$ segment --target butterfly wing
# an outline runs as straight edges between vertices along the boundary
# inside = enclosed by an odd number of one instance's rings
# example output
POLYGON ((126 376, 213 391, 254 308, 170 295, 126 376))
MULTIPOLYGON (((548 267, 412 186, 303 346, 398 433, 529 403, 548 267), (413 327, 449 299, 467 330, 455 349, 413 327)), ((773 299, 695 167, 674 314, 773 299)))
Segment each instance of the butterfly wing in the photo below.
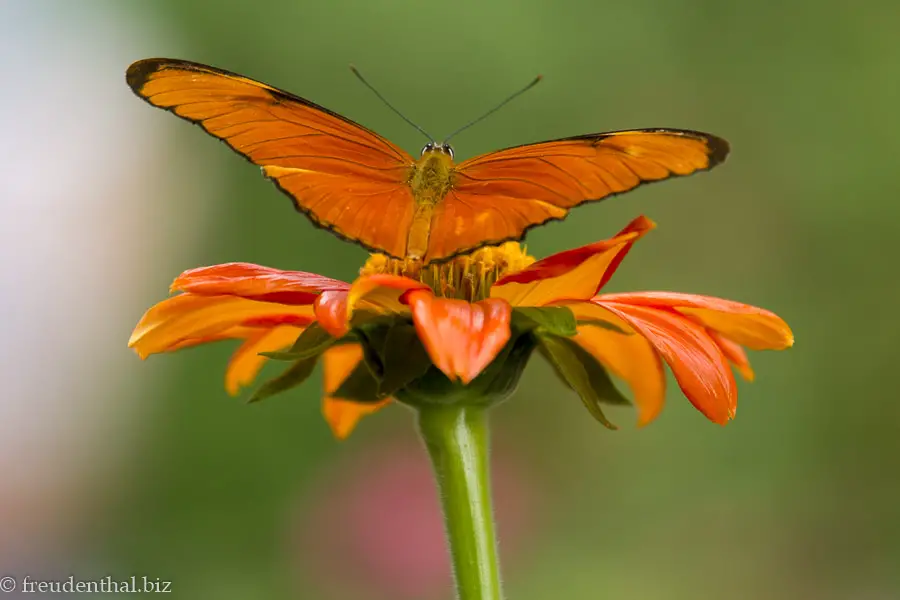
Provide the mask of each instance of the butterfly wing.
POLYGON ((193 62, 168 59, 147 59, 131 64, 125 78, 134 92, 149 103, 198 125, 255 164, 315 223, 368 248, 398 257, 404 257, 407 231, 412 221, 415 207, 408 180, 415 162, 406 152, 368 129, 313 103, 263 83, 226 71, 193 62))
POLYGON ((646 129, 593 134, 509 148, 470 159, 455 167, 451 188, 444 200, 435 207, 426 260, 438 260, 483 244, 522 239, 528 229, 546 222, 565 218, 573 207, 629 191, 642 184, 709 169, 722 162, 729 152, 728 143, 723 139, 701 132, 671 129, 646 129))

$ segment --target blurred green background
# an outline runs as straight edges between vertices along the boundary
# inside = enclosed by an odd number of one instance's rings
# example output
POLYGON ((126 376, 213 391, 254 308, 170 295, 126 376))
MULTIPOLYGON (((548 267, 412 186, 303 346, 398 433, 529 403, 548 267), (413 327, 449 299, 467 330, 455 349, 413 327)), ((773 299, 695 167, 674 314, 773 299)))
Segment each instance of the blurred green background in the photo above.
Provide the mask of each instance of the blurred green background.
POLYGON ((335 442, 319 414, 319 380, 254 407, 226 395, 221 382, 230 346, 207 347, 141 362, 124 345, 143 310, 164 297, 170 280, 185 268, 237 260, 352 279, 367 254, 311 226, 254 168, 197 129, 134 98, 123 79, 127 64, 142 57, 169 56, 211 64, 277 85, 361 122, 415 153, 425 141, 377 101, 346 69, 351 61, 399 108, 439 139, 541 73, 544 83, 453 141, 458 159, 510 145, 603 130, 659 126, 707 130, 729 139, 734 151, 726 164, 710 173, 656 185, 577 210, 572 218, 531 232, 527 248, 537 257, 607 237, 642 212, 660 226, 633 250, 608 290, 660 289, 710 294, 770 308, 791 323, 798 342, 792 351, 751 355, 758 381, 741 385, 738 418, 724 429, 711 425, 671 385, 667 408, 653 425, 636 431, 631 410, 610 411, 621 432, 602 429, 536 360, 515 397, 494 413, 497 502, 507 594, 514 599, 891 599, 900 597, 900 403, 891 371, 899 360, 895 254, 900 227, 899 3, 874 0, 856 8, 844 2, 591 1, 573 2, 270 1, 235 4, 194 0, 120 3, 13 0, 0 8, 5 143, 2 178, 5 330, 0 435, 0 573, 161 578, 179 598, 443 599, 452 597, 434 495, 408 410, 394 406, 364 421, 347 442, 335 442))

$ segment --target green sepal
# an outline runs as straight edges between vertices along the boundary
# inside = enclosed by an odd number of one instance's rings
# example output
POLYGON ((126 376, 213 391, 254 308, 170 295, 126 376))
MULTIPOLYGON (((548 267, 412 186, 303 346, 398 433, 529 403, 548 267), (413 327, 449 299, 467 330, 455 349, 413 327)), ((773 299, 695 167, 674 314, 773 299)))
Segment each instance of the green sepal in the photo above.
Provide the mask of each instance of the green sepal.
POLYGON ((379 382, 365 362, 361 361, 344 380, 332 394, 335 397, 362 403, 373 403, 382 400, 385 396, 379 395, 379 382))
POLYGON ((515 336, 485 370, 467 385, 460 382, 449 380, 444 373, 432 365, 423 375, 397 392, 396 399, 414 407, 440 404, 444 405, 461 404, 476 406, 494 405, 508 398, 515 390, 536 343, 534 337, 528 333, 515 336))
POLYGON ((363 365, 367 367, 375 378, 379 378, 383 375, 384 367, 381 354, 390 325, 379 325, 375 326, 362 328, 355 331, 360 343, 363 353, 363 365))
POLYGON ((577 326, 595 326, 625 335, 632 335, 632 333, 623 329, 614 323, 603 319, 593 318, 586 318, 582 319, 577 319, 577 326))
MULTIPOLYGON (((258 354, 274 360, 289 361, 297 361, 317 356, 339 341, 322 328, 318 323, 314 323, 304 329, 290 349, 284 351, 262 352, 258 354)), ((342 343, 356 340, 348 335, 340 339, 342 343)))
POLYGON ((511 328, 516 331, 522 333, 534 331, 568 337, 576 335, 577 331, 577 323, 573 312, 566 306, 547 306, 545 307, 515 307, 512 312, 511 323, 511 328))
POLYGON ((360 402, 375 402, 392 395, 398 390, 423 375, 431 365, 430 358, 419 340, 413 325, 405 321, 400 321, 388 326, 367 327, 359 332, 363 341, 364 361, 354 369, 333 394, 337 397, 349 399, 360 402))
POLYGON ((313 356, 299 360, 289 367, 280 375, 266 382, 255 391, 248 401, 248 403, 254 403, 297 386, 304 382, 312 374, 319 356, 314 354, 313 356))
POLYGON ((351 318, 350 325, 350 329, 368 329, 381 326, 389 326, 399 318, 405 318, 395 314, 386 314, 363 310, 355 310, 351 318))
POLYGON ((631 404, 617 389, 603 366, 588 352, 572 340, 557 336, 543 335, 538 337, 539 349, 565 384, 577 393, 592 416, 609 429, 618 429, 604 415, 600 404, 625 405, 631 404))
POLYGON ((415 328, 411 323, 396 323, 387 333, 385 343, 381 357, 384 367, 379 389, 385 396, 390 395, 425 374, 432 365, 431 359, 419 338, 415 328))

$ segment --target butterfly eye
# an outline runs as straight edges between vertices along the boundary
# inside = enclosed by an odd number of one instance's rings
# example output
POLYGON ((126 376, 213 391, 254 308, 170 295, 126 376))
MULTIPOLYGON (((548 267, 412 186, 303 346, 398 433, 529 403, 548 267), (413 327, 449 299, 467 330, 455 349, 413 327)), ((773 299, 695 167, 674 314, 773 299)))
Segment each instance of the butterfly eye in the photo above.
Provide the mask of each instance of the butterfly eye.
POLYGON ((447 154, 451 159, 454 157, 454 153, 452 147, 448 144, 443 144, 441 147, 441 151, 447 154))
POLYGON ((426 153, 434 151, 435 147, 435 143, 429 142, 423 148, 421 152, 421 155, 425 155, 426 153))

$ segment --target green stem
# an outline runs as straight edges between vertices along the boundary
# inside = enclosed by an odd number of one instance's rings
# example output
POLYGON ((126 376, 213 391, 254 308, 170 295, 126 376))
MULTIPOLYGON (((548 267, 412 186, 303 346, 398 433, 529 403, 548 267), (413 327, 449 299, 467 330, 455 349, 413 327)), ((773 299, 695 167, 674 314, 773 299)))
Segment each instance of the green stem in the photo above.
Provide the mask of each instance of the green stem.
POLYGON ((440 492, 447 536, 452 559, 458 600, 501 600, 502 596, 490 491, 486 407, 457 405, 426 405, 418 408, 419 430, 430 455, 440 492))

